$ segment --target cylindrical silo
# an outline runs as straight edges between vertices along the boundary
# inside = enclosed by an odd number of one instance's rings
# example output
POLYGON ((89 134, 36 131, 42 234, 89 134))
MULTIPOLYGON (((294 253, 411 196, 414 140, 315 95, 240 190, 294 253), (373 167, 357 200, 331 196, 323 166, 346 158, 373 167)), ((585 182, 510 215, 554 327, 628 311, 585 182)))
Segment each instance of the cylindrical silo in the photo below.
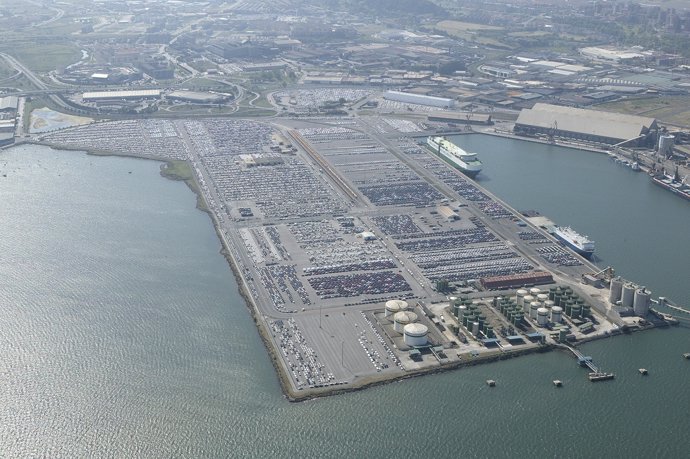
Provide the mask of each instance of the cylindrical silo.
POLYGON ((562 321, 562 316, 563 310, 562 308, 558 306, 554 306, 551 310, 551 318, 552 322, 557 323, 561 323, 562 321))
POLYGON ((548 323, 548 317, 549 313, 548 309, 544 308, 539 308, 537 311, 537 322, 539 326, 546 326, 548 323))
POLYGON ((553 308, 555 305, 554 301, 550 300, 546 300, 545 302, 544 300, 543 306, 549 309, 553 308))
POLYGON ((458 319, 461 320, 467 312, 467 306, 464 305, 460 305, 458 308, 458 319))
POLYGON ((659 136, 658 149, 659 154, 666 157, 670 156, 673 150, 674 143, 675 137, 669 134, 663 134, 659 136))
POLYGON ((473 322, 472 325, 472 334, 475 336, 477 336, 479 332, 479 322, 473 322))
POLYGON ((427 339, 428 329, 425 325, 417 323, 412 323, 405 326, 403 331, 404 335, 404 341, 406 345, 411 346, 423 346, 427 344, 427 339))
POLYGON ((641 287, 640 289, 636 290, 634 298, 633 308, 635 315, 645 318, 648 313, 649 309, 649 305, 651 297, 651 292, 645 290, 645 287, 641 287))
POLYGON ((523 317, 524 317, 522 312, 519 312, 513 316, 513 325, 517 326, 522 323, 523 317))
POLYGON ((582 309, 581 305, 577 304, 574 304, 571 309, 571 314, 569 315, 573 318, 580 318, 582 309))
POLYGON ((523 305, 522 309, 524 313, 529 311, 529 306, 532 302, 537 301, 535 297, 531 295, 526 295, 523 299, 523 305))
POLYGON ((541 293, 541 289, 536 287, 532 287, 534 288, 530 288, 529 291, 530 295, 535 296, 535 297, 539 294, 541 293))
POLYGON ((561 342, 562 343, 567 341, 568 330, 567 329, 563 329, 559 331, 559 337, 558 335, 559 342, 561 342))
POLYGON ((537 319, 537 312, 540 307, 541 306, 539 302, 535 301, 534 301, 530 303, 529 312, 530 318, 535 319, 537 319))
POLYGON ((634 284, 628 283, 623 286, 622 290, 621 301, 621 305, 625 307, 633 307, 635 288, 634 284))
POLYGON ((524 297, 528 295, 528 291, 524 289, 518 289, 516 293, 516 302, 518 306, 522 308, 524 304, 524 297))
POLYGON ((583 318, 590 317, 591 315, 591 306, 587 304, 583 304, 585 305, 582 305, 582 316, 583 318))
POLYGON ((623 285, 623 281, 619 276, 611 280, 610 284, 609 303, 614 304, 621 299, 623 285))
POLYGON ((548 296, 548 294, 544 293, 540 293, 535 297, 537 297, 537 301, 543 304, 544 303, 549 299, 548 296))

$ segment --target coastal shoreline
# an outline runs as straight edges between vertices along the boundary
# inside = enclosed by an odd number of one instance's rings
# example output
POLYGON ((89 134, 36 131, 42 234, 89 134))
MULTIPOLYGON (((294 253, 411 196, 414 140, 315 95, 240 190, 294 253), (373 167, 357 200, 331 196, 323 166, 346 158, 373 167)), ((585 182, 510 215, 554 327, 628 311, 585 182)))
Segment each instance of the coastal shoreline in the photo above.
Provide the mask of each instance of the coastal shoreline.
MULTIPOLYGON (((266 320, 262 318, 257 304, 248 289, 239 264, 235 259, 220 226, 217 216, 210 210, 192 168, 190 160, 173 160, 122 152, 92 149, 64 147, 44 142, 25 142, 38 145, 47 146, 56 150, 77 151, 96 156, 118 156, 162 162, 160 169, 161 176, 170 180, 184 181, 197 198, 197 209, 208 214, 212 221, 214 229, 221 243, 220 253, 224 256, 230 268, 238 288, 238 292, 243 299, 276 372, 279 384, 286 399, 291 402, 298 402, 363 390, 369 388, 430 374, 436 374, 448 371, 454 371, 464 367, 489 363, 535 353, 547 352, 558 347, 548 344, 533 348, 494 353, 474 358, 406 372, 402 374, 379 376, 375 375, 363 377, 350 382, 347 386, 335 386, 298 390, 293 388, 287 369, 283 367, 266 320), (192 173, 188 176, 177 173, 174 166, 177 161, 186 165, 192 173)), ((572 344, 573 347, 592 341, 610 337, 621 333, 592 336, 572 344)))

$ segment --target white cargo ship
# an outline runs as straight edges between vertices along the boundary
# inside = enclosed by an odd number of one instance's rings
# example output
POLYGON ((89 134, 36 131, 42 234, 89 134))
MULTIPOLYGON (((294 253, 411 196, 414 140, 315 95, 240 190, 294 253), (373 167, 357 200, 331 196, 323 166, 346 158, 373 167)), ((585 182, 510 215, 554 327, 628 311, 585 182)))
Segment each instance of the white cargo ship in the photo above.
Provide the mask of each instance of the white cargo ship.
POLYGON ((552 233, 567 246, 584 257, 589 259, 595 251, 595 243, 586 236, 581 235, 571 228, 569 227, 561 227, 555 226, 552 233))
POLYGON ((443 137, 437 136, 430 136, 427 140, 428 146, 437 154, 459 170, 473 179, 482 169, 482 163, 477 157, 476 153, 469 153, 464 150, 443 137))

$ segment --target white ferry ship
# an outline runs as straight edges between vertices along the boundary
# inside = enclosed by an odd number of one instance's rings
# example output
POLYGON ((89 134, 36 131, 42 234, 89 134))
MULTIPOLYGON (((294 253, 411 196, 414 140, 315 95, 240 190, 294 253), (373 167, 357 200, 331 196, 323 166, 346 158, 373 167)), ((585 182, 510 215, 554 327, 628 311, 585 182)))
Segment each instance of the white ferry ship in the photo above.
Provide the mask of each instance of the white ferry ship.
POLYGON ((482 163, 477 157, 476 153, 469 153, 451 142, 440 136, 430 136, 427 140, 428 146, 437 154, 459 170, 473 179, 482 169, 482 163))

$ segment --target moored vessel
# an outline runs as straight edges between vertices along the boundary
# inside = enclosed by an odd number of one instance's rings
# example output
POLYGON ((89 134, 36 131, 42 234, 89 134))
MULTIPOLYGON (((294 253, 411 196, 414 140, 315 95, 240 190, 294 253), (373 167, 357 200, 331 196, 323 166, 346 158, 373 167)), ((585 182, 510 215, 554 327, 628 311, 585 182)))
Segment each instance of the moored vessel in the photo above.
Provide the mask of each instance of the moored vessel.
POLYGON ((462 172, 473 179, 482 169, 482 162, 478 159, 476 154, 467 152, 458 146, 443 137, 437 136, 430 136, 427 140, 427 144, 436 154, 462 172))
POLYGON ((568 247, 576 252, 586 258, 590 258, 594 252, 595 248, 595 243, 586 236, 581 235, 571 228, 569 227, 563 227, 555 226, 553 230, 553 234, 568 247))
POLYGON ((687 200, 690 200, 690 185, 685 183, 685 179, 681 179, 678 172, 677 166, 673 176, 666 174, 663 169, 659 174, 650 173, 651 180, 657 185, 687 200))

